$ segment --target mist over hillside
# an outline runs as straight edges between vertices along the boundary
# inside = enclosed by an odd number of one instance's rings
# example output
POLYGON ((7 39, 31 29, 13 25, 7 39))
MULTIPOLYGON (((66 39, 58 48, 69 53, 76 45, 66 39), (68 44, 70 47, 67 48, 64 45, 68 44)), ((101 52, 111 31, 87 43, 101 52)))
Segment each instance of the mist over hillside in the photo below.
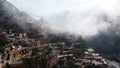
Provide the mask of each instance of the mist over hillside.
MULTIPOLYGON (((1 0, 0 3, 1 8, 0 13, 1 11, 1 17, 0 15, 1 19, 0 25, 1 29, 0 27, 1 31, 2 29, 5 30, 13 30, 11 31, 19 33, 23 32, 27 32, 29 36, 33 36, 30 38, 37 37, 38 39, 39 35, 43 35, 44 34, 48 35, 49 39, 48 42, 54 41, 53 42, 53 43, 57 42, 61 42, 65 41, 68 42, 69 45, 67 46, 71 45, 69 44, 70 42, 68 37, 72 37, 70 38, 75 39, 77 40, 78 38, 75 38, 75 36, 68 33, 61 33, 47 26, 49 25, 45 24, 47 23, 46 19, 45 21, 44 18, 40 17, 40 18, 41 19, 37 20, 33 18, 31 18, 33 17, 26 12, 22 11, 21 11, 18 9, 13 5, 7 1, 5 0, 1 0)), ((83 40, 81 36, 80 38, 79 36, 79 39, 81 38, 83 40)))
MULTIPOLYGON (((100 52, 104 54, 120 54, 119 50, 120 48, 120 41, 119 43, 120 37, 120 27, 119 29, 120 23, 120 16, 118 15, 110 15, 107 13, 97 13, 89 14, 84 17, 84 14, 83 17, 80 15, 74 14, 67 12, 63 12, 63 13, 51 16, 50 17, 52 18, 47 19, 41 18, 38 20, 37 21, 30 16, 30 15, 25 12, 19 10, 13 5, 8 2, 3 0, 3 1, 1 0, 0 3, 1 6, 3 6, 1 10, 1 11, 6 12, 2 15, 1 15, 4 19, 8 19, 7 21, 3 22, 3 21, 1 22, 0 23, 1 28, 12 29, 17 29, 14 31, 18 32, 22 30, 25 31, 29 31, 33 33, 31 34, 42 32, 51 32, 60 35, 66 33, 67 35, 71 34, 76 37, 76 38, 80 36, 85 38, 84 39, 88 42, 88 46, 91 47, 95 48, 98 52, 100 52), (47 22, 52 22, 52 24, 51 24, 47 22), (88 26, 84 27, 82 27, 86 25, 88 26), (86 19, 82 20, 82 19, 84 18, 86 19), (82 21, 82 23, 78 23, 82 21), (72 23, 77 22, 74 24, 72 23), (2 22, 4 25, 3 27, 2 22), (83 21, 86 20, 88 21, 83 21), (51 25, 53 26, 48 26, 51 25), (81 18, 79 18, 80 16, 81 18), (58 33, 57 31, 58 29, 58 33), (85 29, 85 33, 84 31, 85 29), (94 21, 91 21, 92 20, 94 21), (90 22, 92 23, 89 23, 90 22), (92 24, 94 25, 91 25, 92 24), (62 34, 59 34, 60 33, 62 34), (87 36, 89 37, 86 37, 87 36)), ((51 37, 54 41, 57 38, 61 38, 63 39, 57 39, 61 41, 65 39, 63 38, 59 36, 55 37, 54 35, 48 35, 53 37, 51 37)), ((93 11, 95 10, 91 10, 91 12, 93 11)), ((97 12, 96 10, 95 12, 97 12)), ((64 36, 66 36, 65 34, 64 36)))
POLYGON ((114 26, 116 27, 110 28, 106 31, 105 32, 101 32, 97 35, 91 38, 87 39, 87 41, 91 47, 95 48, 96 50, 102 53, 110 55, 113 54, 118 54, 119 56, 120 52, 119 50, 120 48, 120 41, 119 43, 120 38, 119 27, 118 28, 119 25, 114 26))
POLYGON ((12 30, 14 32, 25 32, 32 33, 41 34, 43 32, 48 32, 49 30, 49 33, 51 29, 48 27, 46 26, 48 25, 43 25, 47 22, 43 19, 41 18, 38 20, 34 20, 36 19, 32 18, 32 16, 27 13, 23 11, 21 11, 18 9, 13 5, 7 1, 5 0, 0 0, 0 27, 1 29, 12 30))

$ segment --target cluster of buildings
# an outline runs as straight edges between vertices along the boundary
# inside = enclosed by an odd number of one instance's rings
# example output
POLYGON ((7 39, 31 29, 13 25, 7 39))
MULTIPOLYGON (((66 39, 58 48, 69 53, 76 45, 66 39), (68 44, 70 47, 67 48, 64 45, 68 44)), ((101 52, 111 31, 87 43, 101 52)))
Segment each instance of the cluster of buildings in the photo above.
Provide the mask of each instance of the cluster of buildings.
POLYGON ((14 33, 10 30, 8 31, 0 31, 0 38, 1 36, 3 40, 4 38, 5 44, 1 45, 4 46, 0 49, 4 49, 1 51, 0 58, 0 68, 4 65, 4 63, 14 64, 16 67, 17 68, 26 68, 31 67, 35 68, 39 67, 46 68, 92 68, 110 68, 110 67, 112 63, 110 64, 107 59, 103 58, 100 54, 95 52, 94 49, 90 48, 84 47, 84 41, 83 43, 75 42, 74 43, 72 42, 73 45, 69 46, 70 47, 66 46, 65 42, 51 43, 41 44, 41 39, 35 38, 37 39, 32 39, 27 37, 27 33, 14 33), (17 62, 15 62, 19 60, 24 60, 21 62, 22 61, 17 62), (24 65, 25 64, 27 65, 24 65))
MULTIPOLYGON (((56 55, 57 57, 57 53, 54 52, 56 51, 52 52, 52 48, 51 48, 50 44, 46 44, 42 45, 41 42, 42 41, 38 38, 29 38, 27 37, 27 33, 14 33, 10 30, 6 31, 0 31, 1 42, 2 40, 4 44, 2 44, 0 45, 1 47, 0 46, 1 51, 0 56, 0 66, 1 66, 0 68, 2 68, 2 66, 5 66, 7 64, 14 65, 11 67, 16 66, 18 66, 15 68, 17 68, 24 65, 25 66, 23 62, 19 61, 24 59, 25 61, 28 56, 30 62, 28 64, 31 62, 31 63, 36 63, 38 62, 34 62, 35 58, 37 58, 40 60, 38 61, 40 64, 44 62, 41 62, 43 59, 45 63, 46 61, 46 64, 42 64, 41 66, 51 66, 48 64, 52 64, 50 63, 54 64, 56 62, 57 58, 56 55), (32 60, 33 58, 33 62, 32 60), (53 54, 54 53, 56 54, 53 54)), ((32 64, 30 65, 33 65, 34 68, 34 65, 32 64)), ((26 61, 25 62, 26 64, 26 61)))
POLYGON ((94 50, 90 48, 91 49, 86 49, 89 50, 84 52, 84 56, 81 58, 82 57, 77 58, 74 54, 73 50, 72 49, 68 49, 68 50, 62 52, 59 56, 59 63, 61 67, 63 67, 70 68, 68 67, 75 68, 73 67, 78 68, 88 68, 92 66, 95 68, 97 68, 97 66, 101 67, 102 68, 107 68, 108 64, 106 60, 101 56, 97 53, 94 53, 94 50))
POLYGON ((94 49, 90 48, 88 48, 85 52, 84 50, 84 55, 82 59, 81 60, 85 67, 86 66, 97 66, 107 68, 108 64, 105 58, 102 57, 99 53, 95 53, 94 49))
POLYGON ((110 66, 109 62, 108 61, 108 60, 103 57, 98 53, 95 52, 94 49, 90 48, 85 48, 85 51, 84 49, 83 54, 82 52, 80 56, 79 54, 79 57, 75 55, 77 51, 77 49, 74 49, 74 47, 64 47, 65 45, 63 46, 62 44, 62 48, 63 47, 65 48, 59 49, 61 50, 57 49, 59 53, 58 54, 58 60, 59 58, 58 63, 58 68, 111 68, 114 66, 110 66))
POLYGON ((19 50, 20 48, 28 46, 30 43, 29 44, 30 41, 27 37, 27 33, 12 33, 10 30, 5 32, 0 33, 1 36, 3 36, 5 37, 1 40, 4 41, 4 44, 2 45, 4 49, 2 50, 4 50, 3 53, 4 55, 5 52, 9 52, 19 50))

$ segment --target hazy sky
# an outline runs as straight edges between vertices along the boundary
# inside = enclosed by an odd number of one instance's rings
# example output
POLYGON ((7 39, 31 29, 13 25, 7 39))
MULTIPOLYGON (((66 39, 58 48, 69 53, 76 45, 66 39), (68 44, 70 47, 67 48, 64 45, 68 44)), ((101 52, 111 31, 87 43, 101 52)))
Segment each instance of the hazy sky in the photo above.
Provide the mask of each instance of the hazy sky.
POLYGON ((35 14, 35 15, 42 16, 49 22, 50 27, 60 31, 63 32, 69 32, 74 34, 78 34, 84 36, 90 36, 95 35, 100 31, 104 31, 112 25, 108 22, 108 20, 113 21, 117 20, 116 19, 120 14, 120 0, 7 0, 19 8, 20 10, 35 14))
POLYGON ((117 8, 113 8, 116 7, 120 6, 118 5, 120 2, 119 0, 7 0, 16 6, 20 9, 22 10, 31 12, 37 15, 41 15, 46 16, 53 14, 58 13, 62 11, 72 11, 76 12, 75 11, 77 12, 91 9, 96 9, 94 8, 98 9, 97 8, 101 9, 105 9, 105 11, 109 11, 109 9, 111 13, 111 9, 113 11, 117 8))
POLYGON ((7 0, 16 6, 20 9, 26 11, 31 12, 37 15, 47 16, 53 14, 58 13, 62 11, 69 10, 73 10, 74 8, 78 8, 79 7, 79 3, 80 4, 85 1, 75 0, 7 0))

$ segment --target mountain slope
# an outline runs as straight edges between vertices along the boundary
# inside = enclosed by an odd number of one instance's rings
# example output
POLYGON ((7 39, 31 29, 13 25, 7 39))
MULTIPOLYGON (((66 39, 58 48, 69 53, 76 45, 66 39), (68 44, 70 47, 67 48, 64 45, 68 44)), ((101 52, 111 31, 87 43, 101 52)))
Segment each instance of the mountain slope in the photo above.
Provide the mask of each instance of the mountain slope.
POLYGON ((90 47, 92 47, 97 51, 106 57, 110 59, 114 60, 118 62, 120 62, 120 58, 119 60, 120 56, 120 33, 118 25, 113 28, 109 28, 106 32, 102 32, 98 35, 88 40, 87 41, 90 47))

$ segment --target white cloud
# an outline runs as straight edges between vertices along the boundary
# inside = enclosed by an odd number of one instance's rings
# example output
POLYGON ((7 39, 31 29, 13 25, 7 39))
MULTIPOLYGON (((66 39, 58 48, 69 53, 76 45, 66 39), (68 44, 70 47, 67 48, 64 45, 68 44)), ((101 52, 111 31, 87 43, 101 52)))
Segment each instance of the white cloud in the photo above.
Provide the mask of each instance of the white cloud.
MULTIPOLYGON (((50 27, 55 29, 61 32, 69 32, 74 34, 78 34, 84 36, 91 36, 95 35, 100 31, 104 31, 111 26, 111 24, 108 20, 112 21, 112 23, 114 23, 116 19, 120 14, 120 0, 58 0, 60 1, 56 0, 24 0, 7 0, 17 6, 19 8, 28 12, 31 12, 37 15, 41 16, 41 15, 45 17, 48 22, 49 25, 50 23, 50 27)), ((117 23, 119 23, 118 21, 117 23)))

